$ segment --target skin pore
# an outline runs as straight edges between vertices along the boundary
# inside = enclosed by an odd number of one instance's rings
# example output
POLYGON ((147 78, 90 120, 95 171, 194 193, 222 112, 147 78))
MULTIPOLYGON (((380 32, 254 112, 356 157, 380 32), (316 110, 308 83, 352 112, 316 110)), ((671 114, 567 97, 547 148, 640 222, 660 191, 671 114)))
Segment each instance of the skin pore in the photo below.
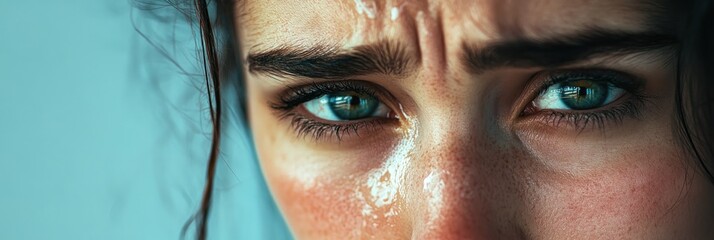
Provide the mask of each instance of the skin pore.
POLYGON ((673 130, 674 88, 674 41, 664 26, 654 25, 658 5, 650 1, 618 0, 513 0, 445 1, 393 0, 317 1, 269 0, 236 3, 237 28, 246 72, 248 115, 261 166, 271 191, 294 236, 299 239, 653 239, 704 239, 714 235, 714 190, 677 143, 673 130), (328 100, 318 101, 324 96, 358 96, 362 101, 348 102, 355 106, 368 102, 376 105, 370 116, 349 120, 329 118, 328 100), (589 89, 577 94, 612 93, 592 108, 562 109, 561 101, 547 96, 562 96, 569 89, 589 89))

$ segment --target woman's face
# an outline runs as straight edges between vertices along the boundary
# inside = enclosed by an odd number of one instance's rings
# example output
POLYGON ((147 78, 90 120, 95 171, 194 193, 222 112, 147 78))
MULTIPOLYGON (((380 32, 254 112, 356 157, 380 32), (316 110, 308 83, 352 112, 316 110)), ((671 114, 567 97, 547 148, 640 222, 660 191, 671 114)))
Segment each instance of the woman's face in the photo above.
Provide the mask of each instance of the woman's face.
POLYGON ((300 239, 374 238, 379 239, 508 239, 523 238, 546 239, 691 239, 712 237, 714 217, 714 189, 697 170, 692 159, 679 146, 674 132, 675 56, 674 40, 666 24, 667 6, 649 1, 623 0, 517 0, 439 1, 397 0, 311 1, 263 0, 239 2, 235 10, 247 76, 248 114, 260 162, 271 191, 294 235, 300 239))

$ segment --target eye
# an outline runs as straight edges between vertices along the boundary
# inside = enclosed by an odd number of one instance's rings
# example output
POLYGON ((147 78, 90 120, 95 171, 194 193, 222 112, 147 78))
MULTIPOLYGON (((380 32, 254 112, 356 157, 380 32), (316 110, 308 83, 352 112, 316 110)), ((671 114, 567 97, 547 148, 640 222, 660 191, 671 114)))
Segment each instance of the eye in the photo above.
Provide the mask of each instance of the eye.
POLYGON ((538 109, 565 110, 588 110, 600 108, 609 104, 623 96, 626 92, 624 89, 617 87, 610 83, 602 81, 588 80, 577 80, 553 84, 546 89, 533 101, 533 105, 538 109))
POLYGON ((647 102, 648 96, 643 93, 646 80, 621 71, 605 69, 565 69, 563 70, 545 71, 535 76, 534 83, 541 86, 538 94, 521 112, 521 119, 527 122, 538 122, 562 131, 577 130, 578 132, 597 129, 603 130, 613 127, 627 119, 640 119, 642 110, 647 102))
POLYGON ((342 81, 318 82, 295 87, 289 87, 278 96, 278 101, 269 103, 281 119, 288 119, 297 136, 311 136, 316 140, 353 140, 360 139, 360 133, 375 133, 387 126, 398 126, 399 120, 398 115, 383 101, 396 102, 395 98, 385 89, 378 85, 369 82, 357 80, 345 80, 342 81), (354 133, 355 138, 347 138, 354 133))
POLYGON ((306 110, 313 115, 318 118, 331 121, 346 121, 363 119, 376 117, 385 118, 389 117, 390 109, 376 98, 370 95, 353 91, 345 91, 335 93, 325 94, 313 100, 306 101, 303 105, 306 110))

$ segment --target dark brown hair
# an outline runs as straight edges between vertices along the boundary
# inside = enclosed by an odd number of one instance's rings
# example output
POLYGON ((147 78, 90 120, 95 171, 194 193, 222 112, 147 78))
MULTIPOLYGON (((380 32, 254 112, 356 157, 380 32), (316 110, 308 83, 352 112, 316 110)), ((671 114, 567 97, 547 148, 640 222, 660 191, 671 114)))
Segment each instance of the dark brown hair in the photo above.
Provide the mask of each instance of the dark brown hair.
MULTIPOLYGON (((212 124, 212 138, 206 171, 206 181, 199 211, 183 226, 183 236, 192 222, 197 226, 196 239, 206 239, 211 205, 211 200, 213 195, 216 166, 218 160, 222 125, 222 103, 221 94, 222 82, 235 69, 224 66, 234 65, 237 52, 233 46, 231 39, 235 39, 233 24, 233 0, 217 0, 213 2, 216 15, 215 22, 209 13, 209 3, 205 0, 194 0, 196 18, 199 25, 201 36, 202 55, 205 77, 206 91, 212 124), (219 39, 225 39, 229 41, 220 42, 219 39)), ((238 87, 242 86, 238 82, 238 87)))
MULTIPOLYGON (((714 24, 714 6, 711 0, 678 1, 673 11, 677 11, 682 18, 678 20, 676 25, 679 43, 677 64, 676 113, 674 117, 677 124, 673 129, 680 137, 681 143, 698 162, 699 168, 708 179, 714 184, 713 168, 714 150, 714 97, 714 32, 711 28, 714 24)), ((234 43, 237 38, 234 27, 234 12, 235 0, 214 0, 210 9, 207 0, 194 0, 196 18, 200 26, 207 91, 211 117, 213 124, 212 143, 207 165, 206 181, 200 209, 184 227, 184 231, 193 222, 197 226, 197 239, 206 239, 216 165, 220 144, 221 122, 221 85, 230 71, 239 71, 241 67, 224 67, 228 66, 238 66, 236 56, 240 56, 234 43), (210 10, 215 10, 215 19, 209 15, 210 10), (215 34, 220 31, 223 35, 215 34)), ((239 74, 233 74, 239 76, 236 80, 242 97, 242 84, 239 74)), ((244 98, 240 97, 240 104, 245 104, 244 98)))
POLYGON ((204 67, 206 76, 206 82, 209 108, 213 125, 212 140, 206 175, 207 178, 200 209, 196 216, 198 226, 197 239, 206 239, 207 231, 207 222, 210 211, 210 206, 213 190, 214 177, 220 142, 221 116, 220 83, 220 69, 217 56, 216 45, 212 24, 209 16, 207 4, 205 0, 196 0, 195 2, 197 17, 199 20, 201 32, 203 51, 203 58, 204 66, 208 63, 208 68, 204 67))
POLYGON ((678 76, 676 94, 676 112, 675 119, 678 124, 675 128, 685 148, 691 152, 697 160, 701 169, 713 184, 714 182, 713 168, 714 160, 714 99, 714 41, 714 0, 699 0, 697 1, 682 1, 681 5, 684 11, 682 15, 686 17, 680 22, 678 34, 680 38, 680 47, 677 65, 678 76))

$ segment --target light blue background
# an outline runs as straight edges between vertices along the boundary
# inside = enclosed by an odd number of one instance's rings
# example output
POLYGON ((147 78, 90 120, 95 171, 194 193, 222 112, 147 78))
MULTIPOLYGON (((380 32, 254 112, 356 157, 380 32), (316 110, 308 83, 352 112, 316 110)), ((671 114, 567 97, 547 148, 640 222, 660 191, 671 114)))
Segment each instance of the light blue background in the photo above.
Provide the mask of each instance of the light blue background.
MULTIPOLYGON (((197 59, 196 40, 189 24, 173 9, 151 12, 136 9, 126 0, 11 1, 1 0, 0 5, 0 239, 179 239, 182 226, 198 206, 204 182, 205 164, 208 153, 210 130, 203 80, 197 59)), ((211 239, 288 239, 284 225, 267 193, 241 122, 229 111, 218 178, 210 232, 211 239)), ((233 107, 230 94, 227 98, 233 107)))

